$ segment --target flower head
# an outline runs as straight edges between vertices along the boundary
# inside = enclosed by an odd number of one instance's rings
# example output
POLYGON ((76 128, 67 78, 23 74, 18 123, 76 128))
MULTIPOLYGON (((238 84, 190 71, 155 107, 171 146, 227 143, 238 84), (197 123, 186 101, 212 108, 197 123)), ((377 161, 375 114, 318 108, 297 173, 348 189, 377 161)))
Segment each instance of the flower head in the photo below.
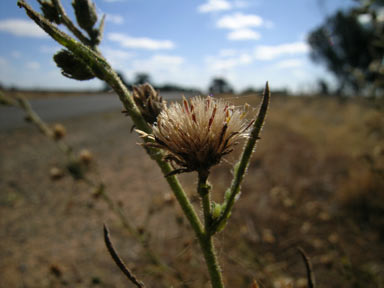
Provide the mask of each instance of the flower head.
POLYGON ((221 99, 216 99, 209 96, 205 98, 201 97, 195 97, 188 101, 184 98, 182 104, 178 103, 172 103, 169 107, 165 107, 161 112, 157 118, 157 122, 153 127, 153 135, 145 135, 155 141, 149 145, 168 151, 166 159, 179 166, 174 173, 194 171, 208 171, 211 166, 218 164, 223 156, 231 152, 238 139, 244 137, 248 128, 251 123, 245 119, 246 111, 230 105, 221 99))

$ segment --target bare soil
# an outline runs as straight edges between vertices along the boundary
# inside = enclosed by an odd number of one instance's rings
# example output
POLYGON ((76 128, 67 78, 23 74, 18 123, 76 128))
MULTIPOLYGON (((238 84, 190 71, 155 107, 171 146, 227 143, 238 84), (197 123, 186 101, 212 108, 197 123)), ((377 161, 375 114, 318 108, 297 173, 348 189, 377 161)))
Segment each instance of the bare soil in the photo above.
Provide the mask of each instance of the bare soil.
MULTIPOLYGON (((242 194, 225 231, 217 235, 216 244, 227 287, 249 287, 254 279, 263 287, 306 287, 306 273, 304 263, 296 248, 301 246, 310 257, 319 287, 384 287, 384 182, 383 178, 384 158, 384 123, 382 110, 358 103, 342 103, 329 99, 277 98, 272 101, 268 119, 242 189, 242 194)), ((196 240, 155 163, 150 160, 140 145, 136 134, 130 132, 132 123, 118 111, 88 115, 63 122, 68 131, 65 141, 76 148, 75 154, 85 147, 92 152, 94 160, 87 174, 92 181, 103 181, 107 193, 122 210, 136 230, 150 235, 149 246, 169 268, 160 267, 151 261, 146 250, 122 225, 119 219, 101 197, 95 197, 93 188, 83 181, 75 181, 68 175, 57 181, 50 180, 51 167, 65 168, 67 160, 54 143, 42 135, 33 127, 3 132, 0 137, 0 287, 132 287, 112 261, 104 245, 102 231, 103 223, 108 224, 115 247, 127 264, 148 287, 209 287, 208 278, 196 240)), ((213 198, 219 202, 231 179, 231 166, 237 160, 238 150, 212 172, 213 198)), ((194 204, 199 207, 199 200, 196 195, 194 173, 179 176, 194 204)), ((245 101, 257 104, 258 98, 245 97, 232 99, 237 104, 245 101)))

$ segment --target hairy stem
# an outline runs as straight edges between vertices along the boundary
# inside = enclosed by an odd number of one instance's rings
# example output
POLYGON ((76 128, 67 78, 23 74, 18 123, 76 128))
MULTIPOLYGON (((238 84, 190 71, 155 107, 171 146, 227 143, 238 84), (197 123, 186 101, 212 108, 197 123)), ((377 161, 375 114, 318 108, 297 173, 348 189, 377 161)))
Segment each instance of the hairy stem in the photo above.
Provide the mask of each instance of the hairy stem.
POLYGON ((209 170, 199 170, 198 173, 198 180, 197 191, 201 199, 203 208, 204 218, 204 234, 198 237, 200 246, 203 252, 204 256, 207 266, 213 288, 219 288, 224 287, 221 271, 216 255, 212 235, 210 228, 212 219, 211 210, 210 190, 211 188, 209 184, 207 183, 207 179, 209 174, 209 170))
POLYGON ((199 243, 203 253, 206 263, 210 277, 211 283, 212 288, 224 288, 224 286, 222 276, 221 269, 219 265, 215 251, 212 234, 208 233, 206 233, 200 237, 199 238, 199 243))

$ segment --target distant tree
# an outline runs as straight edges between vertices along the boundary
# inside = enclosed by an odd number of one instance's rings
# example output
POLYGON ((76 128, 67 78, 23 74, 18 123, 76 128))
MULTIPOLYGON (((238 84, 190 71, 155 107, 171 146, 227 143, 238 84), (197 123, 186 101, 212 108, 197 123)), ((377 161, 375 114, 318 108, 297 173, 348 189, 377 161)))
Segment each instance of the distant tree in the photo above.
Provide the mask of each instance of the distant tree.
POLYGON ((371 7, 383 7, 383 1, 369 1, 373 3, 367 5, 363 5, 361 0, 361 5, 357 8, 346 11, 339 11, 335 14, 327 19, 325 23, 310 33, 308 38, 308 42, 312 49, 311 56, 314 61, 324 63, 328 69, 335 75, 339 83, 338 91, 364 92, 371 85, 375 85, 376 88, 384 88, 383 75, 380 69, 373 69, 375 64, 381 66, 384 53, 384 23, 377 20, 376 10, 371 7), (361 22, 361 15, 365 15, 365 18, 369 21, 361 22))
POLYGON ((141 85, 145 83, 151 83, 151 78, 149 74, 145 73, 137 73, 135 76, 134 85, 141 85))
POLYGON ((233 89, 229 83, 223 78, 214 78, 211 83, 209 87, 209 93, 214 94, 233 93, 234 90, 233 89))
POLYGON ((318 87, 318 93, 323 96, 327 96, 330 95, 329 85, 328 85, 327 81, 323 79, 319 79, 317 83, 318 87))

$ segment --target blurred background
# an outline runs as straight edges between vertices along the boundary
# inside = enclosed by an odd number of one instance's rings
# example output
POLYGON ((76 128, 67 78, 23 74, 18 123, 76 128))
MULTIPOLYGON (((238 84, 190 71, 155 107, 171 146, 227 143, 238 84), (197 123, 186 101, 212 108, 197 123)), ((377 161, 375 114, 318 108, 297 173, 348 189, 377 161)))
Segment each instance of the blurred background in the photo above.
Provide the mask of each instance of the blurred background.
MULTIPOLYGON (((242 194, 226 230, 217 236, 218 253, 228 287, 250 287, 255 279, 261 287, 307 287, 305 265, 295 247, 302 246, 310 258, 319 287, 384 287, 384 51, 384 1, 342 0, 243 1, 231 0, 178 1, 174 0, 94 0, 98 16, 106 15, 104 36, 100 50, 128 87, 149 82, 169 102, 190 96, 212 94, 236 105, 250 104, 256 111, 265 82, 269 81, 272 92, 272 101, 265 126, 242 189, 242 194)), ((24 96, 54 134, 46 137, 21 107, 0 106, 0 287, 130 287, 107 254, 102 237, 102 223, 109 224, 112 238, 125 261, 149 287, 209 287, 203 261, 195 238, 161 174, 139 145, 130 120, 121 114, 121 104, 109 86, 98 80, 78 81, 64 77, 52 58, 61 48, 28 18, 13 0, 1 0, 0 9, 0 91, 10 97, 24 96)), ((220 203, 232 176, 231 169, 241 150, 241 143, 238 149, 211 173, 211 181, 214 187, 213 199, 220 203)), ((196 208, 200 205, 195 190, 195 175, 191 173, 179 176, 196 208)), ((71 19, 75 18, 70 0, 61 1, 71 19)), ((29 4, 38 11, 40 6, 37 1, 29 0, 29 4)))

